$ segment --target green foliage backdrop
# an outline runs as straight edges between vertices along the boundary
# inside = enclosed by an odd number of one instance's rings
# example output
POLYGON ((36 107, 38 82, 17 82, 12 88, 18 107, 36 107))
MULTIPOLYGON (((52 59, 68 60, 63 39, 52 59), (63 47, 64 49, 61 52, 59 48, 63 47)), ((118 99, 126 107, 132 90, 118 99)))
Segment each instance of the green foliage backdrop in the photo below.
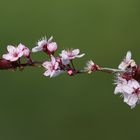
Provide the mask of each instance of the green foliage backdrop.
MULTIPOLYGON (((1 86, 0 87, 0 139, 3 140, 85 140, 139 140, 139 134, 140 106, 138 106, 132 111, 127 105, 122 102, 122 99, 117 96, 113 95, 114 88, 113 81, 113 76, 102 73, 97 73, 90 75, 78 75, 74 77, 69 77, 65 75, 52 79, 47 78, 42 75, 44 69, 34 68, 27 68, 22 72, 0 71, 1 86)), ((136 0, 62 0, 10 0, 0 0, 0 54, 4 53, 8 44, 17 44, 21 42, 25 44, 31 48, 35 46, 37 40, 45 35, 49 36, 53 35, 59 46, 59 52, 65 48, 79 48, 81 51, 87 53, 85 57, 76 61, 77 67, 83 67, 85 63, 88 59, 92 59, 98 64, 103 66, 116 67, 124 56, 127 50, 131 50, 137 63, 140 63, 140 7, 140 1, 136 0)), ((45 55, 41 53, 33 54, 33 59, 45 59, 45 55)))

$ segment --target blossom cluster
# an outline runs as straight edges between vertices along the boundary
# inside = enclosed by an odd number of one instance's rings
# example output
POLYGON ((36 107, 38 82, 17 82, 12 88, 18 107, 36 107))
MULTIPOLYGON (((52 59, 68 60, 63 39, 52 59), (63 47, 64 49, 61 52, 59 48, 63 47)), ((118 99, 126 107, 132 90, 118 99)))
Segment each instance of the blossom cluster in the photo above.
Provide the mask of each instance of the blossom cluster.
POLYGON ((37 46, 36 46, 30 50, 29 48, 22 44, 21 43, 17 46, 8 45, 7 48, 7 53, 2 56, 3 60, 2 58, 0 65, 6 66, 4 68, 7 66, 11 67, 12 68, 18 67, 22 68, 25 65, 21 64, 21 57, 25 57, 27 61, 26 65, 33 65, 34 64, 31 58, 31 53, 42 52, 46 53, 49 56, 50 60, 45 61, 41 64, 45 69, 44 76, 54 77, 62 73, 66 72, 71 76, 80 72, 81 71, 76 70, 74 66, 73 61, 76 58, 80 58, 84 56, 86 54, 80 54, 80 50, 78 49, 74 49, 62 50, 62 52, 56 58, 55 54, 58 48, 58 47, 57 43, 53 41, 53 37, 50 37, 47 41, 47 38, 45 37, 43 38, 37 42, 37 46))
POLYGON ((85 68, 83 69, 78 70, 75 66, 74 61, 74 59, 78 58, 82 58, 85 54, 84 53, 80 54, 80 50, 78 49, 71 49, 63 50, 59 53, 56 54, 58 47, 57 43, 53 40, 53 36, 48 39, 45 37, 43 38, 37 42, 37 45, 30 50, 28 47, 20 43, 18 46, 8 45, 7 48, 7 53, 3 54, 1 59, 0 60, 0 69, 9 69, 16 70, 17 67, 21 70, 22 70, 27 66, 42 66, 44 69, 44 76, 49 77, 51 78, 59 75, 63 73, 67 73, 69 76, 73 76, 80 73, 89 73, 89 74, 93 73, 97 71, 101 72, 105 72, 111 74, 115 74, 116 78, 115 81, 115 85, 116 85, 114 93, 116 94, 120 94, 124 101, 126 103, 132 108, 133 108, 138 104, 140 103, 140 68, 135 62, 132 58, 131 53, 132 52, 128 51, 126 56, 118 67, 118 69, 106 68, 100 66, 95 63, 91 60, 87 62, 85 68), (41 62, 35 61, 32 60, 31 55, 32 53, 36 53, 37 52, 42 52, 48 55, 49 59, 41 62), (21 58, 24 58, 26 61, 26 63, 21 63, 23 62, 21 58))
POLYGON ((133 108, 140 102, 140 86, 139 75, 140 77, 139 72, 139 68, 137 64, 135 62, 131 57, 131 52, 129 52, 131 51, 127 52, 126 58, 124 59, 118 67, 120 70, 124 70, 124 72, 120 73, 119 72, 116 76, 116 82, 115 84, 117 85, 114 92, 116 94, 121 94, 123 98, 125 103, 126 103, 133 108))

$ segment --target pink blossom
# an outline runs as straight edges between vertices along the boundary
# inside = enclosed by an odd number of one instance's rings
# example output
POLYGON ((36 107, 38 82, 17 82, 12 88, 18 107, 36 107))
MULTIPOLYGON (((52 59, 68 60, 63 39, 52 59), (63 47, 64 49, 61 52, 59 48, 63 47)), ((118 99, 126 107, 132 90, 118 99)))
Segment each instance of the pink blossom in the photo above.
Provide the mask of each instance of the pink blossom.
POLYGON ((125 102, 130 106, 132 107, 130 108, 134 108, 139 101, 140 95, 140 85, 136 80, 132 79, 133 80, 129 80, 127 86, 123 88, 124 92, 123 91, 124 101, 125 102))
POLYGON ((12 61, 17 61, 20 57, 25 56, 25 57, 29 57, 30 53, 30 52, 29 48, 25 47, 26 46, 20 43, 17 47, 11 46, 12 45, 7 46, 7 49, 8 53, 3 55, 2 57, 7 60, 12 61))
POLYGON ((38 41, 37 46, 32 49, 32 53, 33 52, 43 51, 49 54, 50 55, 54 53, 57 49, 57 43, 56 42, 52 42, 53 38, 52 36, 51 38, 47 40, 46 38, 42 38, 42 39, 38 41))
POLYGON ((80 54, 79 56, 80 50, 79 49, 75 49, 73 50, 69 50, 65 51, 67 50, 62 50, 61 54, 60 54, 62 61, 63 64, 66 65, 70 63, 70 60, 72 60, 76 58, 80 58, 84 56, 86 54, 80 54))
POLYGON ((126 85, 127 87, 127 80, 123 78, 119 77, 119 74, 117 78, 119 79, 117 79, 115 84, 117 85, 114 92, 116 94, 125 92, 123 90, 123 89, 126 85))
POLYGON ((137 105, 135 104, 138 104, 140 100, 139 101, 140 97, 140 85, 136 80, 132 79, 127 81, 127 80, 120 77, 119 78, 116 84, 117 84, 117 85, 114 92, 116 94, 120 93, 120 95, 121 93, 124 99, 125 104, 126 103, 133 108, 137 105))
POLYGON ((130 51, 128 51, 126 55, 126 57, 121 63, 118 67, 119 69, 124 70, 125 70, 129 67, 136 67, 137 66, 134 60, 132 59, 131 58, 132 55, 130 51))
POLYGON ((62 72, 59 67, 59 63, 56 61, 55 57, 51 56, 51 61, 45 61, 42 65, 46 70, 44 74, 46 76, 50 76, 50 78, 57 76, 62 73, 62 72))
POLYGON ((71 69, 67 71, 68 75, 71 76, 74 74, 73 70, 71 69))
POLYGON ((84 69, 86 73, 87 71, 90 75, 91 72, 94 72, 100 69, 98 65, 97 65, 91 60, 86 63, 86 67, 84 69))
POLYGON ((7 46, 7 49, 8 53, 3 55, 2 57, 7 60, 12 61, 16 61, 21 57, 23 56, 23 49, 22 51, 23 46, 20 44, 19 43, 18 47, 10 46, 12 45, 7 46))

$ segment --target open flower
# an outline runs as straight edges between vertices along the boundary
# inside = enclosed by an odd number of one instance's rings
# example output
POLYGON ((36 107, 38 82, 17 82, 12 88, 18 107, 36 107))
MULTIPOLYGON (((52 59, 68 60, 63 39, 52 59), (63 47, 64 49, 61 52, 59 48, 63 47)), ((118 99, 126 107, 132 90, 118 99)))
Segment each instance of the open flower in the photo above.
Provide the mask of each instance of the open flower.
POLYGON ((119 94, 118 93, 122 94, 123 98, 124 98, 124 102, 126 103, 133 108, 135 107, 138 102, 139 104, 140 98, 140 84, 135 80, 134 79, 127 81, 125 79, 121 78, 120 77, 117 83, 117 85, 115 89, 115 94, 119 94))
POLYGON ((12 45, 7 46, 7 49, 8 53, 3 55, 2 57, 7 60, 12 61, 10 62, 16 61, 21 57, 23 56, 28 57, 30 56, 30 52, 29 48, 25 47, 26 46, 20 43, 17 47, 11 46, 12 45))
POLYGON ((19 47, 10 46, 12 45, 7 46, 7 49, 8 53, 3 55, 2 57, 5 59, 13 62, 13 61, 17 61, 19 58, 23 56, 23 47, 20 43, 18 46, 19 47))
POLYGON ((84 69, 86 73, 87 71, 90 75, 91 72, 94 72, 100 69, 98 65, 97 65, 91 60, 86 63, 86 67, 84 69))
POLYGON ((57 76, 62 73, 62 72, 59 67, 59 63, 56 61, 55 57, 51 56, 51 61, 45 61, 42 65, 46 70, 44 74, 46 76, 50 76, 50 78, 57 76))
POLYGON ((132 55, 130 51, 128 51, 126 55, 126 57, 121 63, 118 67, 119 69, 124 70, 125 70, 129 67, 136 67, 137 66, 134 60, 132 59, 131 58, 132 55))
POLYGON ((54 54, 54 53, 57 49, 57 43, 52 41, 53 39, 53 37, 52 37, 47 40, 46 38, 42 38, 42 39, 38 41, 37 46, 32 49, 32 52, 44 51, 45 52, 49 54, 49 55, 54 54))
POLYGON ((62 61, 63 64, 66 65, 70 63, 70 60, 72 60, 76 58, 80 58, 84 56, 86 54, 80 54, 79 56, 80 50, 79 49, 75 49, 73 50, 69 50, 65 51, 67 50, 62 50, 61 54, 60 54, 62 61))
POLYGON ((130 106, 132 107, 130 108, 134 108, 135 107, 138 102, 139 104, 140 96, 140 84, 135 80, 129 80, 127 86, 125 87, 123 95, 124 95, 124 102, 125 102, 130 106))
POLYGON ((124 99, 125 104, 126 103, 133 108, 140 102, 140 92, 139 75, 140 77, 139 72, 139 68, 133 59, 131 59, 131 52, 129 52, 131 51, 127 52, 126 58, 123 61, 119 66, 120 71, 121 70, 123 70, 125 71, 117 74, 117 79, 115 84, 117 85, 114 92, 116 94, 120 93, 124 99))

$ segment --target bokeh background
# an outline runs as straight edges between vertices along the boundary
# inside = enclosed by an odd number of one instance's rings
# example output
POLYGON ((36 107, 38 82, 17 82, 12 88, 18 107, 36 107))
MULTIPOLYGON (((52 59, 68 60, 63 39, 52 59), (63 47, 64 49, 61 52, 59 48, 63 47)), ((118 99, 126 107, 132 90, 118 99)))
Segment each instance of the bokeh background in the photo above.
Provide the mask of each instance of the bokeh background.
MULTIPOLYGON (((97 73, 90 75, 78 75, 74 77, 68 77, 66 74, 53 79, 50 79, 43 76, 43 68, 27 68, 22 72, 0 71, 0 77, 1 81, 0 90, 0 140, 86 140, 133 140, 131 139, 139 140, 139 135, 140 106, 138 106, 132 110, 125 104, 119 96, 113 95, 114 88, 112 75, 101 73, 97 73)), ((6 47, 9 43, 15 45, 21 42, 25 44, 31 48, 35 46, 38 39, 45 35, 49 37, 53 35, 59 46, 58 54, 63 48, 79 48, 81 51, 87 53, 85 57, 75 61, 78 68, 82 68, 87 60, 92 59, 98 64, 105 66, 116 68, 128 50, 131 50, 135 59, 139 64, 140 60, 140 8, 140 0, 53 0, 0 0, 0 52, 1 56, 6 50, 6 47)), ((38 53, 31 56, 37 60, 42 60, 47 58, 44 54, 38 53)))

